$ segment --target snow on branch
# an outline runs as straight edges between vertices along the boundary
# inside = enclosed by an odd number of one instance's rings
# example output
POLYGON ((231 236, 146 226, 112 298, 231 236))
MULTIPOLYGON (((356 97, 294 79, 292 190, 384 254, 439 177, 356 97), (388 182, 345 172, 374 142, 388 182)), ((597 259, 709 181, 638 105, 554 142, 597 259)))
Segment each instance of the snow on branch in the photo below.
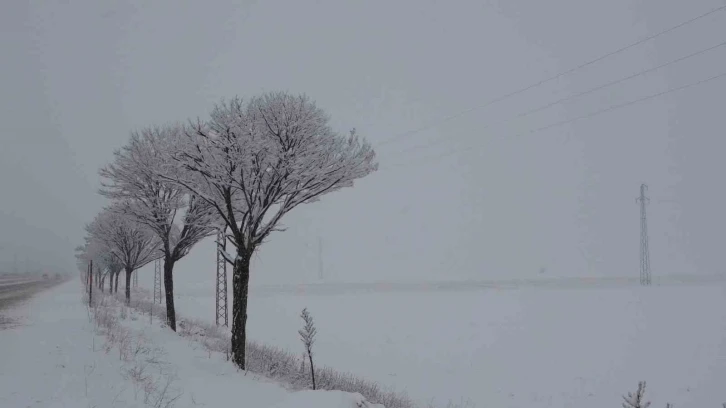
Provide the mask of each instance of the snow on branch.
POLYGON ((227 263, 234 265, 235 261, 236 258, 227 252, 226 251, 225 247, 219 242, 217 242, 217 249, 219 253, 220 253, 227 263))
POLYGON ((646 385, 645 381, 640 381, 638 384, 638 388, 635 393, 629 392, 627 396, 623 396, 622 408, 648 408, 652 403, 645 401, 644 396, 645 389, 646 385))
POLYGON ((330 128, 328 115, 304 95, 296 96, 285 93, 267 93, 244 102, 240 97, 216 105, 208 121, 191 122, 184 129, 184 138, 169 151, 169 158, 177 165, 165 168, 161 173, 164 179, 172 181, 188 190, 207 203, 231 232, 231 242, 240 249, 253 250, 273 231, 280 229, 279 224, 284 215, 300 204, 314 202, 323 195, 353 185, 354 180, 364 177, 377 169, 375 154, 370 144, 362 139, 353 131, 347 136, 338 134, 330 128))
POLYGON ((103 179, 101 194, 116 201, 114 210, 150 228, 162 240, 162 251, 175 262, 187 254, 193 245, 214 232, 211 225, 215 220, 215 214, 206 202, 191 194, 187 189, 160 176, 161 173, 173 173, 175 168, 170 161, 168 152, 174 149, 184 135, 181 125, 168 125, 157 127, 150 127, 132 133, 127 145, 114 152, 114 160, 99 172, 103 179))
POLYGON ((161 242, 151 230, 146 226, 120 214, 117 208, 112 206, 103 210, 86 228, 88 235, 97 242, 124 268, 128 270, 135 270, 159 258, 162 254, 160 250, 161 242))

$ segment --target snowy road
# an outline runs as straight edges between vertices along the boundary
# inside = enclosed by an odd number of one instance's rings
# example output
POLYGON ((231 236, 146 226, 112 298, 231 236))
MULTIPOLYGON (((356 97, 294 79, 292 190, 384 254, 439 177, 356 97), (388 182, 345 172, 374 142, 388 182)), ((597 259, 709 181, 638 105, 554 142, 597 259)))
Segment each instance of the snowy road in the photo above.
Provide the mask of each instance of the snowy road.
POLYGON ((57 285, 60 281, 56 281, 25 279, 12 279, 4 278, 0 280, 0 331, 13 325, 15 320, 7 316, 7 312, 12 306, 29 299, 35 294, 50 287, 57 285))
MULTIPOLYGON (((10 317, 22 321, 22 325, 0 331, 0 344, 2 367, 0 371, 0 407, 79 407, 103 406, 96 403, 103 397, 111 405, 123 382, 115 358, 102 353, 93 353, 93 347, 100 348, 100 344, 96 344, 87 312, 80 299, 81 291, 77 282, 67 282, 38 294, 30 301, 6 310, 10 317), (88 400, 93 397, 95 404, 88 400)), ((119 404, 118 407, 135 406, 119 404)))

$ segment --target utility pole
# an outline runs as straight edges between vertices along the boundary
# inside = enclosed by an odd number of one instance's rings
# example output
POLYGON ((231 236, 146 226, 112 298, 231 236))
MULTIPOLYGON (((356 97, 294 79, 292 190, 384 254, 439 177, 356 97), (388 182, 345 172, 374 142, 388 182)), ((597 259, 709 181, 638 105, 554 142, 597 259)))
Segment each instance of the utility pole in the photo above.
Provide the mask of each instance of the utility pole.
POLYGON ((319 279, 323 281, 324 273, 323 265, 322 250, 322 246, 323 246, 321 237, 318 237, 318 259, 319 275, 319 279))
POLYGON ((640 189, 640 195, 636 200, 640 205, 640 225, 641 229, 640 250, 640 285, 651 285, 651 280, 648 235, 647 227, 646 208, 646 204, 650 201, 648 197, 645 196, 645 193, 648 188, 646 184, 641 184, 640 189))
POLYGON ((226 226, 218 229, 216 244, 217 244, 216 259, 216 280, 215 293, 216 297, 215 308, 215 322, 218 327, 221 324, 228 327, 228 313, 227 290, 227 261, 225 257, 222 253, 226 250, 226 238, 225 234, 226 226))
POLYGON ((154 299, 153 303, 157 302, 162 303, 162 286, 161 271, 162 267, 161 263, 161 259, 157 259, 154 263, 154 291, 153 289, 154 295, 154 299))

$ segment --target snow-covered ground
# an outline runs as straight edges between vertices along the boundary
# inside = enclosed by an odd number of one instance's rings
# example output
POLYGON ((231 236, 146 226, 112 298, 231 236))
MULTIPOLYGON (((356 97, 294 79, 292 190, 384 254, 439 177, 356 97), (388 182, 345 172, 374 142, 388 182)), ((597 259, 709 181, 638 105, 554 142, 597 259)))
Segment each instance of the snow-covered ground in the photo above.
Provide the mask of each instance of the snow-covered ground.
MULTIPOLYGON (((620 396, 635 389, 639 380, 648 381, 646 396, 655 406, 719 407, 726 399, 726 286, 713 284, 575 289, 537 288, 497 290, 327 295, 291 294, 251 296, 249 328, 251 338, 302 352, 297 333, 300 309, 307 306, 315 318, 319 331, 315 348, 317 361, 407 392, 423 404, 443 406, 450 401, 466 407, 610 407, 620 403, 620 396)), ((105 337, 94 333, 94 326, 82 301, 80 283, 72 281, 44 292, 9 312, 20 325, 1 331, 0 407, 146 407, 137 385, 129 380, 130 364, 115 351, 104 352, 105 337)), ((238 372, 230 363, 209 353, 202 346, 149 322, 146 316, 131 313, 121 324, 161 351, 164 370, 173 380, 172 392, 180 394, 175 406, 229 406, 230 401, 253 401, 255 407, 345 408, 357 406, 356 395, 332 392, 292 393, 270 380, 238 372)), ((214 299, 199 294, 200 283, 185 285, 185 279, 178 279, 180 315, 209 319, 214 299)))
POLYGON ((113 403, 118 407, 131 407, 136 405, 121 403, 127 398, 130 387, 121 374, 121 363, 116 355, 107 355, 93 349, 100 350, 101 339, 94 335, 87 311, 81 303, 80 284, 74 280, 40 294, 32 300, 6 312, 21 325, 0 332, 0 407, 79 407, 108 406, 113 403))
MULTIPOLYGON (((498 290, 362 293, 318 295, 305 292, 261 295, 252 291, 249 309, 249 334, 252 339, 302 352, 297 332, 301 325, 299 313, 306 306, 316 320, 319 332, 315 348, 318 362, 403 390, 422 403, 472 402, 476 407, 618 407, 624 393, 636 390, 639 379, 648 381, 646 395, 657 407, 669 402, 682 407, 720 407, 726 400, 726 287, 723 283, 675 285, 644 287, 630 285, 596 288, 527 288, 498 290)), ((176 283, 179 314, 212 321, 214 313, 213 283, 197 275, 179 274, 176 283)))
POLYGON ((116 407, 121 408, 159 406, 172 407, 225 407, 236 406, 293 408, 348 408, 375 407, 364 404, 361 395, 338 392, 310 391, 291 393, 276 383, 237 371, 232 364, 212 355, 199 346, 159 325, 150 323, 141 315, 131 312, 120 323, 130 334, 128 353, 122 359, 117 345, 106 350, 108 336, 98 335, 87 308, 81 303, 82 286, 74 280, 43 293, 12 311, 13 317, 23 324, 0 332, 0 408, 38 407, 67 408, 116 407), (135 374, 137 378, 159 377, 170 380, 158 382, 157 392, 166 390, 165 402, 174 400, 172 405, 155 405, 154 400, 144 401, 142 383, 131 381, 135 374))

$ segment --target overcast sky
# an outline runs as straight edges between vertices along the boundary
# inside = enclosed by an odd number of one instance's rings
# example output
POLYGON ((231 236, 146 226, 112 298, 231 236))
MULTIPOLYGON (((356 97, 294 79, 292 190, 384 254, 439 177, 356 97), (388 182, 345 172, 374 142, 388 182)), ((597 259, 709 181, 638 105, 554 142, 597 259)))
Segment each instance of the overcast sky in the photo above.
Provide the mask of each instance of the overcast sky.
MULTIPOLYGON (((0 19, 0 265, 9 270, 16 252, 21 266, 26 255, 39 265, 73 269, 73 247, 81 242, 82 228, 106 202, 97 194, 98 172, 134 128, 206 115, 219 98, 278 90, 306 93, 332 116, 333 126, 343 133, 354 126, 377 147, 382 169, 350 188, 298 209, 283 219, 288 231, 271 236, 255 261, 252 280, 258 283, 316 281, 318 273, 318 238, 323 242, 322 255, 325 279, 346 281, 493 278, 546 276, 638 276, 639 210, 635 200, 642 181, 650 185, 649 226, 653 274, 724 273, 722 254, 726 247, 724 206, 726 78, 583 120, 537 132, 528 131, 726 72, 726 46, 526 117, 506 121, 529 109, 726 41, 726 11, 722 11, 569 75, 485 108, 472 108, 725 4, 716 0, 618 0, 384 1, 181 1, 14 1, 3 3, 0 19), (441 118, 469 109, 469 113, 449 121, 441 118), (402 134, 433 122, 425 131, 402 134)), ((207 242, 177 266, 181 274, 210 274, 213 248, 207 242)))

